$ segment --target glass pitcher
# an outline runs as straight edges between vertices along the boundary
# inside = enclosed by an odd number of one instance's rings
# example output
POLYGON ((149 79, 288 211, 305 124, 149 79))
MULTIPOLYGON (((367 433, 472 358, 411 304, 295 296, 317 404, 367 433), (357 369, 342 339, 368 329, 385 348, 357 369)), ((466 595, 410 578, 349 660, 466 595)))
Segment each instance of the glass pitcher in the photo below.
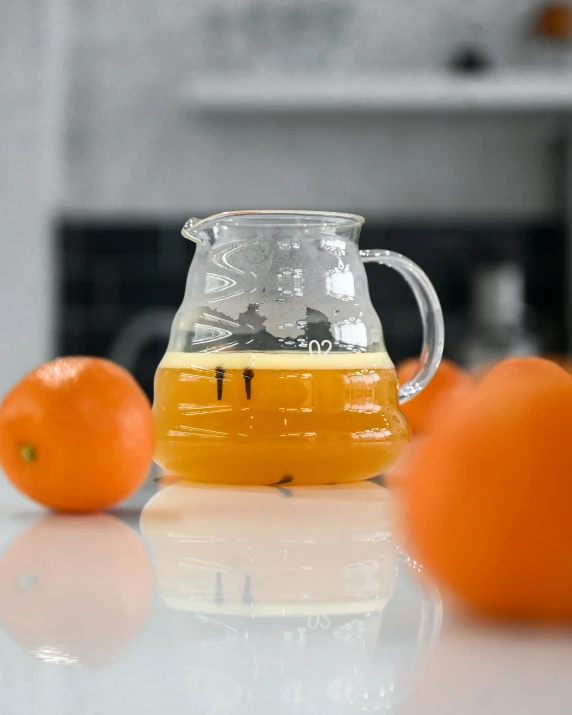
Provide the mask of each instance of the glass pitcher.
POLYGON ((156 372, 154 408, 158 439, 156 460, 165 470, 196 482, 279 485, 326 484, 361 481, 382 473, 396 461, 410 441, 411 431, 398 406, 424 389, 436 371, 443 353, 444 331, 442 312, 435 290, 424 272, 408 258, 386 250, 358 250, 358 238, 364 218, 353 214, 301 211, 238 211, 214 215, 203 220, 190 219, 182 230, 183 236, 197 243, 182 304, 174 319, 168 349, 156 372), (401 387, 385 347, 381 323, 371 303, 364 264, 373 261, 394 268, 407 280, 418 302, 423 324, 423 348, 418 373, 401 387))

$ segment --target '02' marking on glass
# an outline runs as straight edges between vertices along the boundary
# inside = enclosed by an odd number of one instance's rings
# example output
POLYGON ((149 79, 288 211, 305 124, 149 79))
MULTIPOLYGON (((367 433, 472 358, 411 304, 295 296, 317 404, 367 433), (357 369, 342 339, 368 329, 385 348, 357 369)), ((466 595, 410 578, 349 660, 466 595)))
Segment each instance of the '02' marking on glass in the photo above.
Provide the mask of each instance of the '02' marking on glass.
POLYGON ((308 618, 308 629, 313 630, 319 629, 326 630, 331 627, 331 621, 328 615, 310 615, 308 618))
POLYGON ((308 349, 310 354, 327 355, 332 349, 332 345, 331 341, 327 340, 323 340, 321 343, 317 340, 312 340, 309 342, 308 349))

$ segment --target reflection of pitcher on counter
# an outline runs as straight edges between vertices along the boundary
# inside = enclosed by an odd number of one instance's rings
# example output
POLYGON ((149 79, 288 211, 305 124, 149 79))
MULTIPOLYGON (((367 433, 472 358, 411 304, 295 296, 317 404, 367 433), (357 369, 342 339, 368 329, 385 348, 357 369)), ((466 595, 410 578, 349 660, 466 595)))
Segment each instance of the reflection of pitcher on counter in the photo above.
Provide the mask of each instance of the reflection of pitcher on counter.
POLYGON ((370 483, 301 488, 214 486, 182 482, 160 490, 143 509, 141 523, 144 534, 153 545, 160 593, 168 607, 202 614, 252 616, 300 616, 322 627, 327 616, 381 611, 391 596, 395 582, 398 546, 395 498, 383 487, 370 483))
MULTIPOLYGON (((194 485, 184 482, 160 490, 142 510, 141 531, 152 547, 159 595, 171 611, 173 637, 185 651, 190 702, 203 713, 232 707, 232 712, 258 712, 263 702, 273 702, 264 712, 288 712, 298 691, 320 712, 327 712, 333 701, 347 706, 364 695, 386 606, 396 584, 398 545, 395 529, 394 499, 386 489, 370 483, 324 487, 285 488, 194 485)), ((302 712, 309 711, 308 702, 299 703, 302 712)), ((375 672, 375 683, 383 679, 383 673, 375 672)))
POLYGON ((328 713, 335 706, 338 712, 386 711, 406 695, 422 654, 434 644, 440 628, 441 603, 434 589, 426 589, 414 567, 400 555, 395 498, 385 489, 369 482, 319 487, 238 487, 181 483, 161 489, 144 507, 141 517, 141 531, 152 547, 159 594, 171 613, 172 638, 183 651, 190 703, 201 712, 292 712, 328 713), (401 588, 401 596, 392 608, 394 588, 401 588))
POLYGON ((328 483, 359 481, 377 475, 396 461, 410 440, 410 429, 398 406, 424 388, 438 367, 443 348, 443 320, 437 296, 425 274, 407 258, 387 251, 358 251, 358 240, 363 218, 348 214, 289 211, 261 211, 220 214, 199 222, 191 220, 182 233, 199 244, 189 273, 184 301, 174 320, 168 349, 156 374, 154 409, 158 436, 157 461, 168 470, 199 482, 213 481, 213 469, 219 481, 230 483, 283 484, 328 483), (420 305, 424 331, 424 350, 419 372, 407 383, 399 388, 393 365, 386 351, 380 321, 371 304, 363 262, 378 262, 397 269, 409 283, 420 305))

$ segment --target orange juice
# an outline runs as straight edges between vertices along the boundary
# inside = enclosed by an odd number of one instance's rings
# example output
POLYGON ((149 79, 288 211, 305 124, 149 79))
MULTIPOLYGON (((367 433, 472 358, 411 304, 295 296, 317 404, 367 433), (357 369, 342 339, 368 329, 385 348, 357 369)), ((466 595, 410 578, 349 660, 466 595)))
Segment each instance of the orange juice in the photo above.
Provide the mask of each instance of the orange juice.
POLYGON ((190 353, 168 352, 162 361, 156 374, 154 411, 157 431, 157 461, 164 469, 196 482, 287 485, 322 484, 360 481, 378 475, 395 462, 410 440, 410 429, 399 408, 396 373, 387 353, 332 353, 328 354, 290 353, 190 353))

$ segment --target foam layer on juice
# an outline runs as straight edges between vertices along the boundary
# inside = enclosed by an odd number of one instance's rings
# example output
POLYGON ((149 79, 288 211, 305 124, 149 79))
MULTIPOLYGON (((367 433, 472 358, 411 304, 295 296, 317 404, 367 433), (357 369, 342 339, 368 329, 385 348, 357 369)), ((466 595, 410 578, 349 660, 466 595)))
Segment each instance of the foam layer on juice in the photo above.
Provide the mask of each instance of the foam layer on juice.
POLYGON ((159 368, 174 368, 183 369, 187 368, 210 369, 222 368, 228 370, 238 369, 287 370, 317 370, 324 369, 329 370, 348 369, 352 370, 371 369, 392 369, 394 366, 387 352, 367 353, 338 352, 322 353, 299 352, 283 353, 250 352, 210 353, 199 353, 167 352, 160 363, 159 368))

